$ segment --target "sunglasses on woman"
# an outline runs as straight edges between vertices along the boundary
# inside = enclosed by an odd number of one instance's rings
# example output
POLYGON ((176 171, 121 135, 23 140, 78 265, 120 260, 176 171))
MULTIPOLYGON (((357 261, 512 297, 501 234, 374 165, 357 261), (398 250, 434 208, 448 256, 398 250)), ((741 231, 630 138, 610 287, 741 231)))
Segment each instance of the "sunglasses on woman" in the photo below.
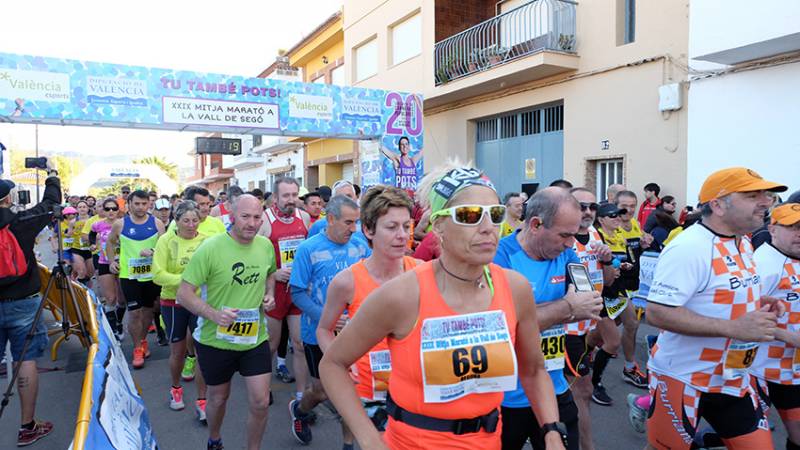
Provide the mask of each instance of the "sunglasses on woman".
POLYGON ((492 224, 498 226, 504 221, 507 206, 498 204, 496 205, 460 205, 438 211, 430 216, 431 221, 439 217, 445 217, 450 216, 454 222, 460 225, 475 226, 479 224, 483 218, 484 214, 488 214, 492 224))
POLYGON ((615 219, 619 217, 619 214, 615 213, 611 214, 609 214, 605 216, 602 217, 604 217, 612 219, 615 219))
POLYGON ((103 209, 107 212, 116 211, 120 210, 119 209, 118 207, 114 207, 108 208, 110 207, 104 207, 103 209))

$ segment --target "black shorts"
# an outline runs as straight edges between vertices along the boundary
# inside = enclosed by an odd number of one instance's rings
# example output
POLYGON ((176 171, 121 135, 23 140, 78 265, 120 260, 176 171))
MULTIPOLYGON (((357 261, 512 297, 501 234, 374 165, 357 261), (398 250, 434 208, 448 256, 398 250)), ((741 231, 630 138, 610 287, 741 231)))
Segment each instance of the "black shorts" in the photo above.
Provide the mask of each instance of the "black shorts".
POLYGON ((77 255, 82 257, 85 261, 88 260, 92 260, 92 252, 89 250, 85 250, 72 248, 71 251, 73 255, 77 255))
POLYGON ((196 342, 195 346, 202 375, 207 385, 220 385, 229 382, 236 371, 245 377, 272 373, 269 341, 265 339, 263 343, 249 350, 241 351, 219 349, 196 342))
POLYGON ((108 275, 112 275, 109 264, 105 264, 99 263, 95 266, 98 268, 98 274, 99 276, 108 275))
MULTIPOLYGON (((529 438, 533 448, 537 450, 544 450, 545 446, 539 423, 531 407, 517 408, 502 407, 502 450, 521 450, 529 438)), ((564 423, 567 429, 568 442, 566 448, 570 450, 579 450, 578 409, 569 390, 557 397, 559 413, 559 421, 564 423)))
POLYGON ((185 340, 187 336, 187 328, 191 333, 196 329, 197 323, 197 317, 188 310, 180 306, 173 306, 161 304, 160 309, 166 330, 166 335, 171 343, 176 343, 185 340))
POLYGON ((785 385, 768 381, 758 380, 757 387, 757 391, 759 396, 764 402, 767 407, 773 407, 777 409, 782 419, 797 420, 800 415, 800 385, 785 385), (763 388, 765 383, 767 387, 767 393, 763 388))
POLYGON ((96 253, 92 255, 92 259, 94 267, 98 267, 100 263, 99 262, 99 254, 96 253))
POLYGON ((586 335, 578 336, 569 334, 565 336, 566 358, 567 358, 564 372, 566 376, 575 377, 576 373, 580 376, 584 376, 590 373, 590 356, 591 352, 586 343, 586 335))
POLYGON ((120 278, 120 286, 125 299, 128 311, 134 311, 144 307, 153 308, 157 299, 160 295, 161 287, 150 281, 140 281, 120 278))
POLYGON ((305 356, 310 376, 317 379, 320 379, 319 368, 319 364, 323 356, 323 353, 319 345, 311 344, 303 342, 305 356))

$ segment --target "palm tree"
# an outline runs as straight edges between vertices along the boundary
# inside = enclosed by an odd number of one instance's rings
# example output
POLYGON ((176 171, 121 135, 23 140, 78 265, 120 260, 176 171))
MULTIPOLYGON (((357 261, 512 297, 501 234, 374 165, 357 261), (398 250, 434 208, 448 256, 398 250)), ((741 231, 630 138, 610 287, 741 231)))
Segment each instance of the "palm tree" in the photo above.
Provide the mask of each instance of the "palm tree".
POLYGON ((154 165, 159 167, 167 176, 173 180, 178 181, 178 168, 176 164, 167 161, 161 157, 157 156, 150 156, 142 158, 132 161, 136 164, 141 164, 154 165))

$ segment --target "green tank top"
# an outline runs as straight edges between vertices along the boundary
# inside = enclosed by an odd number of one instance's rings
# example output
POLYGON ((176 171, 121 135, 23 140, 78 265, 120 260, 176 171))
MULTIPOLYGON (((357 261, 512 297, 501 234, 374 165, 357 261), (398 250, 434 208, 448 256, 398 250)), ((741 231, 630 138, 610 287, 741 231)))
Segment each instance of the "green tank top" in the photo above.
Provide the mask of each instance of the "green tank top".
POLYGON ((155 220, 151 214, 143 224, 135 224, 127 214, 123 220, 123 228, 120 234, 120 256, 119 267, 120 265, 119 277, 125 279, 137 280, 143 282, 152 280, 152 257, 144 257, 140 256, 140 252, 145 249, 151 249, 155 248, 159 236, 155 220))

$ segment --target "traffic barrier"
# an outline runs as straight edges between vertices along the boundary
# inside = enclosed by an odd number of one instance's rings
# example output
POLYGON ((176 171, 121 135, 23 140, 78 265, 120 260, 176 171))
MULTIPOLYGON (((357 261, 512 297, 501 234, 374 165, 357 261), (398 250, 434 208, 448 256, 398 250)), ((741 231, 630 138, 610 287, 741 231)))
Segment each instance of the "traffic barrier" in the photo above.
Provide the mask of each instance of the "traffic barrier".
MULTIPOLYGON (((63 317, 67 317, 69 325, 65 334, 63 328, 56 328, 48 330, 48 337, 58 335, 51 347, 51 360, 56 362, 59 348, 69 335, 77 336, 84 348, 89 349, 92 343, 97 341, 97 321, 89 319, 93 314, 92 302, 90 301, 87 288, 76 282, 70 280, 77 301, 73 303, 66 288, 55 283, 45 299, 45 308, 51 312, 57 322, 61 322, 63 317), (83 317, 83 328, 79 325, 83 317), (88 335, 84 335, 84 328, 88 335)), ((50 269, 40 263, 38 265, 41 283, 40 294, 44 296, 46 287, 52 275, 50 269)))

